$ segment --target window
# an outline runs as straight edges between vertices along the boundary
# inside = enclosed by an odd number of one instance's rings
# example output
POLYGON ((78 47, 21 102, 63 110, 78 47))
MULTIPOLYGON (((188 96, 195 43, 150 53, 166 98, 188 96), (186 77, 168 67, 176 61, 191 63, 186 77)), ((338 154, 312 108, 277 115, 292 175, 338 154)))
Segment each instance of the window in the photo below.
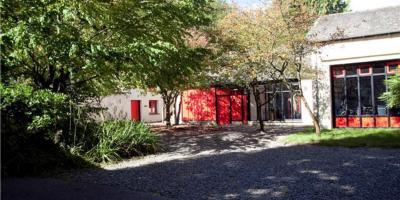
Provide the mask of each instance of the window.
POLYGON ((342 91, 345 91, 345 87, 344 78, 337 78, 335 79, 334 80, 334 101, 335 105, 334 103, 335 115, 338 116, 345 116, 346 114, 346 97, 344 92, 342 91))
POLYGON ((358 115, 358 78, 356 77, 350 77, 352 78, 347 78, 346 82, 347 90, 347 109, 348 115, 358 115))
MULTIPOLYGON (((270 92, 273 88, 269 88, 267 95, 268 99, 274 98, 269 101, 267 111, 267 120, 276 120, 297 119, 301 119, 301 101, 300 97, 295 94, 291 93, 286 85, 280 84, 273 84, 277 86, 276 94, 274 96, 272 92, 270 92)), ((292 89, 298 89, 299 87, 298 83, 294 82, 292 84, 292 89)))
POLYGON ((350 66, 346 68, 346 76, 352 75, 356 75, 357 73, 357 66, 350 66))
POLYGON ((385 73, 385 65, 382 63, 376 63, 378 64, 374 64, 373 67, 373 72, 374 74, 385 73))
POLYGON ((371 84, 371 77, 369 76, 365 77, 360 77, 360 82, 359 80, 360 86, 360 99, 361 115, 373 115, 372 97, 371 84))
POLYGON ((150 114, 158 114, 157 111, 157 100, 149 100, 149 104, 150 114))
POLYGON ((385 81, 395 74, 400 72, 399 65, 400 61, 391 61, 389 62, 377 62, 369 64, 352 64, 352 65, 332 67, 332 94, 333 96, 332 109, 335 119, 334 118, 335 127, 400 127, 400 107, 388 109, 386 102, 380 98, 384 92, 388 89, 385 81), (335 73, 335 71, 344 71, 346 72, 341 76, 336 76, 341 73, 335 73))
POLYGON ((374 76, 373 78, 374 88, 374 92, 375 110, 375 114, 378 116, 386 116, 387 114, 387 107, 385 102, 379 98, 385 91, 386 93, 386 87, 384 82, 385 80, 385 75, 380 75, 378 76, 374 76))

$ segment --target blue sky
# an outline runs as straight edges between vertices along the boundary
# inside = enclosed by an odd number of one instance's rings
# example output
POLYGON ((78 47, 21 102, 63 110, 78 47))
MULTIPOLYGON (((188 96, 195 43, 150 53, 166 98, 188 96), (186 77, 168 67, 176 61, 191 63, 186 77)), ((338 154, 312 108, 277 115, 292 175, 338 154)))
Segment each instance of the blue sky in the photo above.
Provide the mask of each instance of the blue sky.
MULTIPOLYGON (((396 5, 400 5, 400 0, 350 0, 350 9, 353 11, 358 11, 371 9, 375 9, 377 8, 391 6, 396 5)), ((225 0, 228 2, 234 2, 243 8, 256 8, 262 5, 265 0, 225 0)))

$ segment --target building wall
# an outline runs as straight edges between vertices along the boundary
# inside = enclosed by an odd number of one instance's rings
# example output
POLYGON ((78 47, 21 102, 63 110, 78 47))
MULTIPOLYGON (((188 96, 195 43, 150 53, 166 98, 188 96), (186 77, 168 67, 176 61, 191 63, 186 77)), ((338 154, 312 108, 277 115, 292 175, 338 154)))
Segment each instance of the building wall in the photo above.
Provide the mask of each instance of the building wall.
POLYGON ((332 128, 332 108, 331 81, 330 66, 335 65, 357 63, 389 60, 396 59, 400 59, 400 34, 395 34, 391 35, 372 37, 336 42, 325 46, 319 49, 318 53, 311 56, 311 64, 321 72, 318 75, 317 80, 314 86, 317 88, 314 104, 317 105, 317 110, 320 118, 321 124, 324 128, 332 128))
POLYGON ((132 89, 127 92, 123 94, 112 95, 103 98, 100 104, 108 110, 104 113, 106 118, 119 119, 131 119, 131 100, 141 100, 140 109, 141 121, 146 122, 163 122, 163 102, 161 96, 153 93, 147 92, 149 93, 144 93, 144 91, 136 89, 132 89), (157 114, 150 114, 149 100, 157 100, 157 114))

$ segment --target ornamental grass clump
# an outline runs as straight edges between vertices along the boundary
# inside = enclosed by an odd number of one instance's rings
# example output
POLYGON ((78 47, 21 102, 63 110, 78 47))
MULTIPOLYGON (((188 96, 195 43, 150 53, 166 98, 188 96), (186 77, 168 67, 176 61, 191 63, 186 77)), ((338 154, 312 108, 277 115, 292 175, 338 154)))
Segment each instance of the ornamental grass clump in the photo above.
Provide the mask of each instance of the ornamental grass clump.
POLYGON ((139 156, 147 154, 156 152, 158 148, 157 144, 158 138, 146 125, 140 122, 136 122, 125 120, 117 120, 115 121, 110 121, 102 122, 99 126, 96 136, 98 140, 97 144, 93 148, 87 152, 86 157, 90 160, 96 162, 109 162, 121 160, 123 158, 129 158, 133 156, 139 156))

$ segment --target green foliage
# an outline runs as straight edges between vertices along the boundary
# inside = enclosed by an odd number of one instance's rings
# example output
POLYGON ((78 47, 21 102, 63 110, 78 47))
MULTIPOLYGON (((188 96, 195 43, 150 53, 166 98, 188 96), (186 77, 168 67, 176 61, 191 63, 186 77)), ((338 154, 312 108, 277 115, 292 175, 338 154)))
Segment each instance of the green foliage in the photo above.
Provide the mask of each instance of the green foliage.
POLYGON ((69 107, 67 96, 62 94, 54 93, 48 90, 35 90, 30 86, 23 84, 18 84, 10 86, 5 86, 1 83, 0 88, 1 101, 0 106, 3 123, 2 124, 2 131, 6 133, 21 133, 23 134, 28 133, 30 134, 45 133, 48 138, 52 132, 54 134, 58 129, 62 129, 62 124, 66 121, 64 121, 69 115, 68 109, 69 107))
POLYGON ((388 92, 385 92, 381 97, 381 99, 385 100, 387 102, 388 106, 392 108, 396 107, 400 107, 400 75, 395 75, 387 80, 386 83, 388 86, 388 92))
POLYGON ((107 121, 100 124, 98 130, 95 134, 98 140, 98 142, 91 150, 87 152, 86 157, 91 160, 95 162, 107 162, 120 160, 122 158, 127 158, 131 157, 135 155, 143 155, 149 153, 153 153, 158 149, 157 145, 158 139, 156 135, 152 133, 148 127, 142 123, 140 123, 129 121, 107 121))
POLYGON ((286 142, 290 143, 301 144, 308 144, 308 143, 326 146, 333 146, 356 147, 373 147, 396 148, 400 148, 400 130, 395 128, 377 129, 355 129, 348 128, 344 129, 321 130, 321 136, 319 137, 315 135, 314 130, 310 129, 296 134, 290 135, 285 138, 286 142))
POLYGON ((337 13, 341 13, 347 11, 348 7, 349 4, 347 0, 305 0, 305 3, 310 6, 313 10, 315 12, 320 15, 332 14, 337 13))

